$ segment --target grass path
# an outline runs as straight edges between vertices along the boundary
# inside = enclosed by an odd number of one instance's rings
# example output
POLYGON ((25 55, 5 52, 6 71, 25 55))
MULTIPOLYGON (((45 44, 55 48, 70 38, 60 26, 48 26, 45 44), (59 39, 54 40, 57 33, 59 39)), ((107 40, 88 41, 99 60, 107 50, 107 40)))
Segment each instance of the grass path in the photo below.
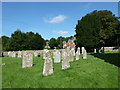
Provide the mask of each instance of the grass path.
POLYGON ((34 66, 30 68, 28 68, 22 69, 22 60, 23 59, 19 58, 3 57, 2 60, 3 63, 5 63, 5 66, 3 66, 2 71, 2 87, 5 88, 118 88, 118 67, 113 64, 106 62, 102 59, 95 57, 94 56, 89 54, 87 60, 83 60, 82 57, 83 56, 80 56, 80 60, 72 62, 71 61, 71 66, 69 69, 65 70, 61 70, 61 63, 55 64, 54 65, 54 74, 46 77, 42 76, 43 62, 43 61, 42 57, 34 57, 34 66))

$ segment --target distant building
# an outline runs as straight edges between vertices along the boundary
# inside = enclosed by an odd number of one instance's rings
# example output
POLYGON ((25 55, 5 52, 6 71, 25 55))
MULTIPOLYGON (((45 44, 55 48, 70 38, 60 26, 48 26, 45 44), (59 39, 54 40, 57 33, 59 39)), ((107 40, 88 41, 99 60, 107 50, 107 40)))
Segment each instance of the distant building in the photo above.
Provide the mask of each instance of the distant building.
POLYGON ((46 44, 45 48, 50 48, 49 44, 48 43, 47 41, 46 44))
POLYGON ((69 42, 63 41, 63 48, 68 48, 66 47, 75 48, 75 43, 73 42, 77 39, 74 37, 73 39, 69 39, 68 41, 69 42))

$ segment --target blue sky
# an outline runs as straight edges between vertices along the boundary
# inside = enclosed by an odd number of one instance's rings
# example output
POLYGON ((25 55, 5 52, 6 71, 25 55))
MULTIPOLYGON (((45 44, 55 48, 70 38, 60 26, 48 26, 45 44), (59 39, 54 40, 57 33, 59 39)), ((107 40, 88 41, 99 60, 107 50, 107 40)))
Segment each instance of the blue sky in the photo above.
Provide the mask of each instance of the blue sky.
POLYGON ((77 2, 15 2, 3 2, 2 5, 2 35, 10 36, 16 29, 19 29, 24 32, 28 32, 31 31, 36 33, 37 32, 45 39, 49 39, 53 37, 56 38, 60 36, 67 37, 75 34, 75 27, 77 23, 77 19, 78 20, 85 15, 95 10, 109 10, 113 12, 117 17, 118 15, 118 3, 116 2, 77 2))

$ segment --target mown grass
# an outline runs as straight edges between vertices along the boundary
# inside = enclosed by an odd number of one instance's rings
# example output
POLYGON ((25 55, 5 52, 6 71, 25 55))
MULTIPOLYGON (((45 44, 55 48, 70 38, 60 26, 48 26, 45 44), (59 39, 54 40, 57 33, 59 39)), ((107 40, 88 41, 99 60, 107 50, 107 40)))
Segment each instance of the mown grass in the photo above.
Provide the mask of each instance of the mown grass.
MULTIPOLYGON (((42 75, 43 65, 43 61, 42 57, 34 57, 34 66, 30 68, 27 68, 23 69, 22 66, 22 59, 20 58, 2 57, 2 63, 5 63, 5 66, 2 67, 2 87, 5 88, 118 88, 118 67, 115 65, 108 62, 105 62, 104 59, 102 59, 93 55, 89 54, 87 60, 83 60, 82 57, 82 55, 80 55, 80 60, 76 61, 70 63, 71 67, 69 69, 65 70, 61 70, 61 63, 56 64, 52 64, 54 65, 54 74, 53 74, 49 76, 45 77, 42 75)), ((116 59, 118 58, 114 57, 112 58, 116 58, 116 59)), ((118 54, 117 52, 116 54, 118 54)))

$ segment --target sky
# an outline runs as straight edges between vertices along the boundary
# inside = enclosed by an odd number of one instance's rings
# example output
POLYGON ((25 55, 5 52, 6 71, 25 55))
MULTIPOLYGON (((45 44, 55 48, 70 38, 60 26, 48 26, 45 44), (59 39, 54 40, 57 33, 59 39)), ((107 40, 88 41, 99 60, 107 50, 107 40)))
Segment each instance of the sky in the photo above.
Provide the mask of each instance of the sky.
POLYGON ((118 2, 2 2, 2 36, 4 35, 10 37, 12 33, 14 33, 15 30, 19 29, 23 32, 29 32, 31 31, 35 33, 37 32, 38 33, 45 39, 49 39, 53 37, 56 38, 60 36, 67 37, 75 35, 75 27, 77 23, 77 21, 87 14, 95 10, 108 10, 112 11, 115 16, 118 16, 118 2))

